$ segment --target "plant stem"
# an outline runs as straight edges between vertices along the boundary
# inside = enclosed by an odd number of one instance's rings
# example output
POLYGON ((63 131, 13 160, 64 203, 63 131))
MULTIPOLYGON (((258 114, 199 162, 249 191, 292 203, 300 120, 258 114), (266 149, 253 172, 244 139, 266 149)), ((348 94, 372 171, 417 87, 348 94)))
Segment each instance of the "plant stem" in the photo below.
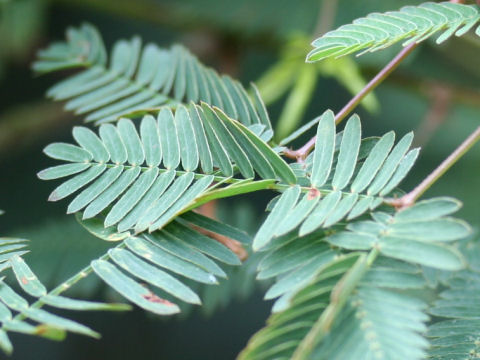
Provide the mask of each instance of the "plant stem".
MULTIPOLYGON (((394 71, 403 60, 417 47, 418 43, 412 43, 400 51, 375 77, 356 95, 336 114, 335 119, 336 124, 339 124, 362 100, 382 82, 387 78, 390 73, 394 71)), ((297 150, 285 150, 284 154, 286 157, 295 159, 300 162, 302 162, 313 148, 315 145, 316 135, 305 144, 297 150)))
POLYGON ((339 124, 361 101, 372 91, 389 76, 408 55, 417 47, 418 43, 412 43, 400 51, 378 74, 356 95, 336 114, 335 119, 336 124, 339 124))
POLYGON ((400 198, 388 202, 393 206, 401 208, 410 206, 427 190, 455 163, 480 139, 480 126, 470 134, 441 164, 417 186, 412 191, 400 198))

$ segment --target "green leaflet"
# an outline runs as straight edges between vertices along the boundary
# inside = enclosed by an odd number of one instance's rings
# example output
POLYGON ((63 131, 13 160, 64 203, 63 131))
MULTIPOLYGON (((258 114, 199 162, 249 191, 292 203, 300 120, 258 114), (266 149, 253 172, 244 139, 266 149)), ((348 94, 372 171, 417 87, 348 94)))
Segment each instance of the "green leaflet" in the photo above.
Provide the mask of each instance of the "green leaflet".
POLYGON ((182 167, 187 171, 193 171, 198 167, 199 155, 195 138, 192 122, 190 118, 186 108, 181 106, 176 109, 175 116, 175 121, 178 134, 182 163, 182 167))
POLYGON ((30 295, 36 297, 46 295, 47 291, 46 289, 26 264, 23 259, 16 255, 10 259, 12 267, 18 282, 24 291, 30 295))
POLYGON ((119 133, 126 148, 127 152, 128 163, 134 166, 144 163, 145 157, 144 150, 138 134, 136 130, 135 126, 131 120, 127 119, 120 119, 117 126, 119 133))
POLYGON ((173 115, 171 111, 167 109, 163 109, 159 114, 157 119, 158 125, 158 132, 160 136, 160 141, 163 157, 163 163, 166 169, 176 169, 180 162, 180 155, 178 137, 173 115))
POLYGON ((404 46, 414 42, 420 42, 439 32, 444 31, 437 39, 438 45, 454 35, 461 36, 474 26, 480 21, 480 14, 477 7, 449 2, 434 3, 428 2, 417 6, 406 6, 397 11, 392 11, 381 14, 373 13, 364 18, 356 19, 352 24, 342 25, 338 29, 330 31, 312 43, 314 48, 307 56, 307 62, 313 62, 332 57, 336 58, 360 51, 360 55, 367 52, 371 52, 388 47, 397 42, 405 40, 404 46))
POLYGON ((262 225, 258 231, 253 241, 253 246, 254 251, 258 251, 268 243, 274 235, 275 232, 280 222, 283 221, 284 215, 290 211, 293 207, 297 200, 300 194, 300 186, 294 186, 286 190, 282 196, 269 216, 262 225))
POLYGON ((228 154, 231 154, 232 159, 237 165, 244 178, 254 178, 254 172, 251 164, 247 156, 235 139, 215 113, 207 106, 203 103, 203 111, 205 115, 205 118, 215 133, 228 154))
POLYGON ((166 224, 173 218, 177 216, 190 204, 197 198, 210 186, 213 181, 214 177, 212 176, 208 176, 199 180, 188 189, 170 208, 152 223, 149 227, 149 232, 162 228, 166 224))
POLYGON ((98 137, 93 131, 87 128, 83 127, 74 127, 72 133, 75 140, 85 149, 92 154, 94 160, 98 162, 106 162, 110 159, 110 155, 102 141, 98 137))
POLYGON ((403 209, 398 212, 395 217, 396 222, 407 222, 426 221, 430 220, 451 214, 459 210, 461 206, 461 202, 455 199, 446 197, 440 197, 422 201, 414 206, 403 209))
POLYGON ((51 167, 41 171, 37 174, 40 179, 45 180, 49 180, 56 179, 76 174, 85 170, 91 166, 90 164, 86 163, 74 163, 70 164, 67 164, 51 167))
MULTIPOLYGON (((100 335, 89 328, 76 322, 61 317, 50 313, 41 309, 31 308, 31 307, 23 310, 22 314, 25 314, 28 318, 55 328, 59 328, 68 331, 88 336, 99 339, 100 335)), ((5 301, 9 301, 6 298, 5 301)))
POLYGON ((143 231, 152 226, 156 219, 158 219, 168 208, 177 203, 177 200, 185 193, 192 182, 194 177, 193 173, 187 173, 177 178, 174 182, 165 193, 152 203, 145 213, 138 221, 135 227, 135 232, 138 233, 143 231))
POLYGON ((383 163, 391 149, 392 148, 395 136, 393 132, 389 132, 382 137, 375 145, 369 154, 354 180, 351 186, 351 192, 362 192, 371 182, 383 164, 383 163))
POLYGON ((335 145, 335 121, 333 112, 329 110, 323 114, 317 127, 317 139, 313 157, 313 163, 311 177, 311 181, 312 187, 317 188, 321 187, 326 181, 330 173, 335 145))
POLYGON ((94 166, 90 167, 85 171, 68 180, 57 187, 50 195, 48 199, 50 201, 57 201, 62 199, 70 195, 78 190, 96 178, 106 170, 106 164, 99 164, 94 166))
POLYGON ((63 143, 56 143, 48 146, 44 149, 44 153, 50 157, 58 160, 62 160, 72 162, 88 162, 92 160, 92 156, 90 152, 80 147, 74 145, 63 143))
POLYGON ((342 190, 349 182, 353 174, 357 160, 358 152, 360 148, 361 134, 361 124, 358 116, 354 115, 347 123, 344 130, 338 157, 338 163, 335 170, 335 174, 331 184, 334 190, 342 190))
POLYGON ((181 239, 176 237, 169 233, 163 231, 158 234, 152 234, 146 235, 146 238, 164 250, 199 267, 216 276, 225 278, 226 276, 225 272, 214 262, 202 253, 191 247, 181 239))
POLYGON ((128 203, 125 206, 131 207, 131 211, 125 215, 118 225, 118 230, 122 232, 135 226, 140 219, 157 199, 162 196, 175 177, 175 171, 167 171, 156 178, 155 182, 142 190, 145 196, 134 198, 137 202, 136 204, 128 203))
MULTIPOLYGON (((230 124, 232 129, 236 128, 240 130, 239 135, 243 138, 248 138, 249 143, 253 144, 253 147, 247 145, 246 152, 249 152, 250 149, 258 149, 257 152, 259 152, 267 159, 277 176, 288 184, 292 184, 296 183, 296 178, 293 172, 284 160, 275 152, 262 140, 257 137, 252 131, 239 122, 236 122, 223 116, 221 111, 216 110, 215 112, 220 118, 225 120, 226 125, 230 124)), ((261 176, 263 175, 257 170, 261 176)))
POLYGON ((300 228, 300 235, 304 235, 309 233, 315 230, 318 226, 318 225, 323 223, 328 215, 333 211, 339 202, 341 198, 342 194, 338 191, 334 191, 326 196, 313 210, 309 216, 304 221, 300 228))
POLYGON ((42 297, 42 301, 46 304, 57 308, 81 311, 92 310, 99 310, 122 311, 129 310, 130 306, 126 304, 118 304, 102 303, 86 301, 78 300, 65 297, 61 296, 51 295, 47 295, 42 297))
POLYGON ((124 144, 119 135, 118 131, 116 127, 110 124, 106 124, 101 126, 99 130, 100 137, 110 155, 112 162, 116 164, 124 164, 127 160, 127 152, 124 144))
POLYGON ((142 142, 145 153, 146 164, 149 166, 155 167, 159 165, 162 159, 162 150, 159 137, 158 130, 155 120, 152 116, 146 115, 140 125, 141 142, 142 142))

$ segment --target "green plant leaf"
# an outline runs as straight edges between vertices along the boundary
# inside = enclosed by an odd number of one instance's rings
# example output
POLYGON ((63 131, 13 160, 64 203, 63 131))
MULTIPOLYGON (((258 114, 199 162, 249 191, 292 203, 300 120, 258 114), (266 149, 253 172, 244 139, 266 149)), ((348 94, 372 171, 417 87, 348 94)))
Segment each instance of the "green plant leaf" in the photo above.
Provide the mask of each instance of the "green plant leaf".
MULTIPOLYGON (((159 113, 157 122, 150 116, 145 116, 140 125, 140 136, 131 120, 121 119, 117 125, 105 124, 100 126, 98 138, 91 130, 79 127, 74 128, 75 137, 79 139, 80 146, 60 145, 62 149, 66 146, 89 156, 67 157, 71 161, 77 160, 81 166, 58 167, 50 168, 39 173, 40 178, 51 179, 75 175, 54 190, 49 199, 53 201, 59 200, 83 188, 68 206, 68 213, 82 212, 83 219, 98 217, 104 218, 105 227, 116 226, 120 233, 130 230, 138 232, 159 230, 179 215, 200 205, 209 200, 246 193, 265 188, 279 179, 291 183, 297 180, 286 162, 265 142, 243 125, 229 118, 221 111, 202 104, 201 108, 192 104, 189 111, 184 107, 179 107, 175 115, 166 107, 159 113), (202 173, 203 167, 213 167, 213 163, 221 168, 215 175, 202 173), (234 169, 248 179, 232 178, 234 169), (256 171, 265 180, 253 180, 256 171), (203 144, 197 151, 196 144, 203 144), (212 154, 206 157, 201 153, 212 154), (178 169, 181 163, 184 170, 178 169)), ((55 146, 49 145, 46 152, 55 158, 62 157, 55 152, 55 146)))
MULTIPOLYGON (((57 84, 48 91, 48 96, 58 100, 67 100, 66 109, 81 114, 87 114, 86 121, 93 121, 99 124, 118 120, 123 117, 138 116, 158 109, 162 106, 177 106, 182 103, 187 104, 191 102, 198 104, 203 101, 221 108, 228 116, 237 120, 247 126, 263 125, 267 142, 272 136, 270 122, 263 102, 254 88, 253 96, 249 96, 241 84, 226 76, 220 76, 214 71, 204 66, 184 47, 176 45, 168 49, 163 49, 154 44, 147 44, 142 48, 140 38, 134 37, 130 40, 120 40, 114 44, 110 57, 110 65, 107 65, 107 53, 101 36, 96 28, 88 23, 78 28, 68 28, 67 33, 67 41, 54 44, 38 53, 38 58, 32 68, 40 74, 70 68, 83 69, 80 73, 73 75, 57 84)), ((203 169, 208 173, 209 167, 203 169)))
POLYGON ((371 52, 388 47, 397 42, 408 39, 403 45, 420 42, 439 32, 444 31, 437 39, 438 45, 454 35, 459 36, 463 35, 480 21, 480 14, 476 6, 459 4, 448 2, 434 3, 428 2, 417 6, 406 6, 397 11, 392 11, 384 13, 373 13, 363 18, 357 19, 351 24, 344 25, 327 33, 313 42, 314 49, 307 56, 307 62, 313 62, 332 57, 336 58, 361 51, 360 55, 367 52, 371 52))
POLYGON ((471 231, 470 227, 465 222, 444 216, 458 210, 460 204, 457 200, 446 198, 438 198, 419 202, 411 207, 396 213, 393 217, 380 213, 372 213, 374 221, 363 221, 350 223, 345 231, 341 231, 326 238, 327 241, 333 245, 350 250, 364 250, 376 248, 385 256, 446 270, 461 270, 465 265, 463 257, 455 247, 447 243, 467 237, 471 231))
POLYGON ((276 209, 284 204, 281 198, 289 196, 287 190, 282 194, 277 202, 273 205, 271 213, 255 238, 254 249, 259 249, 276 237, 298 228, 300 237, 322 228, 330 228, 345 219, 350 220, 372 211, 388 199, 384 196, 389 194, 407 174, 418 154, 418 150, 407 151, 412 141, 412 134, 406 134, 394 148, 394 132, 388 133, 378 140, 366 139, 362 142, 360 121, 357 115, 351 116, 342 133, 335 134, 335 124, 333 112, 328 109, 321 117, 318 125, 316 143, 314 153, 308 157, 299 175, 298 182, 305 186, 300 191, 307 193, 294 199, 288 199, 288 207, 276 209), (309 199, 315 201, 315 205, 307 204, 309 199), (349 186, 349 191, 344 190, 349 186))

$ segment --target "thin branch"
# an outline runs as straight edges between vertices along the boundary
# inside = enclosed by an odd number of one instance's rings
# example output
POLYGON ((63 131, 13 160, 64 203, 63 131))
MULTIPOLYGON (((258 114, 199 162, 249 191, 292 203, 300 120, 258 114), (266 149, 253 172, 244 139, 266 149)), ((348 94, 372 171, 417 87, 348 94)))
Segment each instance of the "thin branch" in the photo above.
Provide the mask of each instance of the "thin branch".
MULTIPOLYGON (((394 71, 403 60, 417 47, 418 43, 412 43, 400 51, 370 82, 356 95, 336 114, 335 119, 336 124, 339 124, 362 100, 382 82, 387 78, 390 73, 394 71)), ((307 142, 307 143, 297 150, 290 150, 288 149, 284 150, 284 155, 289 158, 295 159, 299 162, 303 162, 315 145, 316 135, 307 142)))
POLYGON ((449 155, 440 165, 417 186, 412 191, 400 198, 390 201, 389 204, 399 208, 407 207, 413 205, 418 198, 426 191, 455 163, 480 139, 480 125, 476 130, 469 135, 457 148, 454 152, 449 155))
POLYGON ((355 96, 336 114, 335 118, 336 124, 339 124, 361 101, 372 91, 390 75, 398 66, 418 45, 418 43, 412 43, 400 51, 378 74, 355 96))
MULTIPOLYGON (((74 275, 53 289, 45 296, 52 295, 59 295, 66 291, 81 280, 85 278, 94 271, 91 264, 90 264, 74 275)), ((46 304, 41 296, 37 301, 30 305, 30 308, 41 308, 46 304)), ((15 316, 13 317, 12 321, 19 321, 23 320, 27 317, 24 312, 20 312, 15 316)), ((111 257, 108 252, 98 259, 100 260, 107 260, 111 257)), ((123 242, 116 246, 116 248, 125 248, 125 243, 123 242)), ((4 327, 2 325, 2 330, 4 327)))

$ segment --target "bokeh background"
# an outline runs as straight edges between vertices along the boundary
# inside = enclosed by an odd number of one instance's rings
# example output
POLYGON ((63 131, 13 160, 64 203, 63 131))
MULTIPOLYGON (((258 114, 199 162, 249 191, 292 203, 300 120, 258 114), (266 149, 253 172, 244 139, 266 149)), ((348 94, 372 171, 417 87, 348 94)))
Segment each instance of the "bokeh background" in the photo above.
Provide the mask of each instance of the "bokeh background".
MULTIPOLYGON (((71 216, 65 215, 65 202, 49 204, 46 200, 53 185, 36 179, 36 172, 52 164, 41 152, 52 141, 70 141, 71 126, 81 123, 82 119, 62 110, 62 104, 47 101, 44 94, 62 75, 35 77, 30 68, 37 50, 56 40, 63 40, 65 28, 88 22, 100 29, 108 48, 118 39, 140 35, 145 43, 154 42, 164 47, 181 42, 208 65, 237 78, 245 84, 256 81, 267 104, 277 134, 284 135, 319 115, 328 108, 338 111, 356 91, 398 52, 398 47, 360 57, 311 65, 303 64, 311 40, 328 30, 374 11, 395 10, 404 5, 421 3, 414 0, 306 0, 300 1, 270 0, 0 0, 0 208, 7 212, 0 219, 0 233, 4 236, 22 236, 31 240, 27 262, 50 289, 105 252, 109 245, 88 235, 71 216)), ((204 309, 188 308, 182 316, 162 319, 137 310, 127 313, 89 313, 68 315, 102 332, 102 341, 71 335, 62 343, 13 335, 15 349, 12 359, 56 360, 157 359, 233 359, 246 343, 249 337, 264 324, 271 304, 262 300, 264 285, 254 282, 254 267, 256 258, 252 258, 243 269, 231 271, 231 281, 214 290, 203 290, 204 309)), ((480 38, 468 35, 440 46, 428 41, 414 52, 388 80, 356 110, 361 116, 364 135, 372 137, 394 129, 399 136, 413 130, 416 136, 416 145, 423 148, 416 166, 401 187, 407 191, 418 183, 480 123, 480 38)), ((445 195, 458 197, 465 205, 459 215, 476 227, 480 224, 480 145, 471 151, 428 191, 426 196, 445 195)), ((217 216, 253 234, 264 215, 263 210, 272 194, 260 193, 250 197, 235 198, 216 204, 217 216)), ((116 295, 92 276, 74 288, 69 295, 100 300, 117 300, 116 295)), ((300 145, 311 136, 311 131, 292 145, 300 145)))

